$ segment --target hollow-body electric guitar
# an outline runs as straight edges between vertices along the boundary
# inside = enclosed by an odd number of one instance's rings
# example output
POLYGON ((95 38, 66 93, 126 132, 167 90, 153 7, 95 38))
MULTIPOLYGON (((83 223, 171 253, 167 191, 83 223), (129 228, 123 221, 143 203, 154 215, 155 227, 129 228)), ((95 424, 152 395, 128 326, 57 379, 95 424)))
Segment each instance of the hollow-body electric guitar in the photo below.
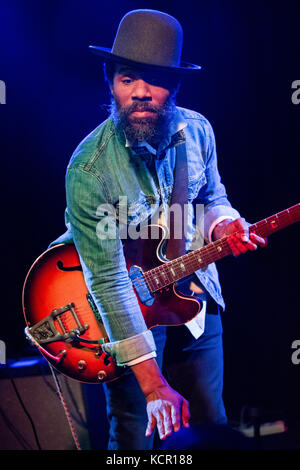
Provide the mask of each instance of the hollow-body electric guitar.
MULTIPOLYGON (((124 367, 118 367, 112 358, 102 351, 101 345, 108 340, 100 315, 86 286, 78 254, 74 245, 60 244, 49 249, 39 256, 30 269, 26 277, 23 289, 23 308, 26 324, 25 332, 27 336, 38 348, 44 357, 57 369, 64 374, 79 381, 91 383, 100 383, 118 378, 124 372, 124 367)), ((201 309, 201 303, 190 295, 181 293, 178 287, 178 281, 222 258, 232 253, 226 237, 222 238, 171 261, 164 258, 163 251, 168 232, 163 225, 150 225, 141 232, 140 239, 124 244, 124 251, 128 272, 148 329, 160 325, 181 325, 193 319, 201 309)), ((265 237, 300 220, 300 202, 294 206, 248 227, 250 231, 265 237)))

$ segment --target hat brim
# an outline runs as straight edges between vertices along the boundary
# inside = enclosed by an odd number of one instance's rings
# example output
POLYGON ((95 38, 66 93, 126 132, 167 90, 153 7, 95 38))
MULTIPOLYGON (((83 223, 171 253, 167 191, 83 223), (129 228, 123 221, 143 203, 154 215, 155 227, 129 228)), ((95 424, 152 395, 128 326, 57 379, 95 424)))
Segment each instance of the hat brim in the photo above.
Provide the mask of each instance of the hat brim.
POLYGON ((154 64, 149 64, 141 62, 134 61, 130 59, 125 58, 112 53, 110 49, 108 48, 101 47, 90 45, 89 48, 91 51, 102 58, 104 62, 108 62, 107 61, 116 63, 130 65, 137 68, 141 68, 149 70, 159 71, 168 73, 183 74, 189 74, 197 72, 201 70, 201 66, 186 62, 182 62, 180 67, 167 66, 163 66, 154 64))

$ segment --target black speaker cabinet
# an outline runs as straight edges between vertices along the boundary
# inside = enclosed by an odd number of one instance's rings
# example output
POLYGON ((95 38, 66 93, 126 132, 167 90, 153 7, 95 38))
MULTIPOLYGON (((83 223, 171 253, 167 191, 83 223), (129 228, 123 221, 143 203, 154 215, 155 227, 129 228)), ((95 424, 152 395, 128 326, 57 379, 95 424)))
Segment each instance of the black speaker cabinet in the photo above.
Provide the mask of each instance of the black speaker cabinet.
MULTIPOLYGON (((7 361, 7 364, 0 367, 0 450, 72 450, 77 448, 61 401, 57 392, 57 388, 47 362, 41 356, 7 361)), ((105 399, 101 385, 82 384, 57 373, 58 378, 80 446, 83 450, 98 449, 105 449, 107 444, 107 425, 105 409, 105 399)))

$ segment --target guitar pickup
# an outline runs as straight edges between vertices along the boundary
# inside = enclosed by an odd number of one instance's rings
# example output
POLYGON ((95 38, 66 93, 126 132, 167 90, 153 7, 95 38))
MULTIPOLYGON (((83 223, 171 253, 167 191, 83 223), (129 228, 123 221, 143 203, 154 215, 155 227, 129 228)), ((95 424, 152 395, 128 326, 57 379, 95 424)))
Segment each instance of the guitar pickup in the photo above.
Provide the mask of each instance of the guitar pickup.
POLYGON ((132 266, 129 270, 129 276, 132 282, 133 287, 141 303, 146 304, 144 305, 150 306, 152 305, 154 301, 154 297, 150 291, 145 280, 142 269, 140 267, 136 266, 132 266))
POLYGON ((82 325, 76 313, 74 302, 53 310, 50 314, 42 320, 33 326, 29 328, 30 335, 40 344, 47 344, 53 342, 60 341, 64 341, 68 342, 72 341, 82 334, 88 329, 89 325, 82 325), (68 312, 70 312, 76 324, 76 328, 69 331, 67 331, 60 316, 68 312), (53 321, 56 320, 61 330, 61 332, 58 331, 53 321))

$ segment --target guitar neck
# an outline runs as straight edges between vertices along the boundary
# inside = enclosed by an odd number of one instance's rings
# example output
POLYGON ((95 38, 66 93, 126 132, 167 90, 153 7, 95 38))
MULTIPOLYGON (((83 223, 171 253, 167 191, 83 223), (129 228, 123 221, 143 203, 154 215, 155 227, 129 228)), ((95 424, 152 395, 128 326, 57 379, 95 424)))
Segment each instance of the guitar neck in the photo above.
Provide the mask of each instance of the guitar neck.
MULTIPOLYGON (((231 250, 228 243, 228 237, 224 237, 189 253, 181 257, 163 264, 144 273, 148 286, 153 293, 193 273, 199 269, 207 267, 210 264, 232 254, 231 250)), ((300 221, 300 202, 292 207, 260 221, 250 226, 249 231, 263 237, 268 236, 299 221, 300 221)))
POLYGON ((299 221, 300 221, 300 202, 290 208, 276 214, 258 222, 250 226, 249 231, 255 233, 260 236, 265 237, 270 235, 299 221))

